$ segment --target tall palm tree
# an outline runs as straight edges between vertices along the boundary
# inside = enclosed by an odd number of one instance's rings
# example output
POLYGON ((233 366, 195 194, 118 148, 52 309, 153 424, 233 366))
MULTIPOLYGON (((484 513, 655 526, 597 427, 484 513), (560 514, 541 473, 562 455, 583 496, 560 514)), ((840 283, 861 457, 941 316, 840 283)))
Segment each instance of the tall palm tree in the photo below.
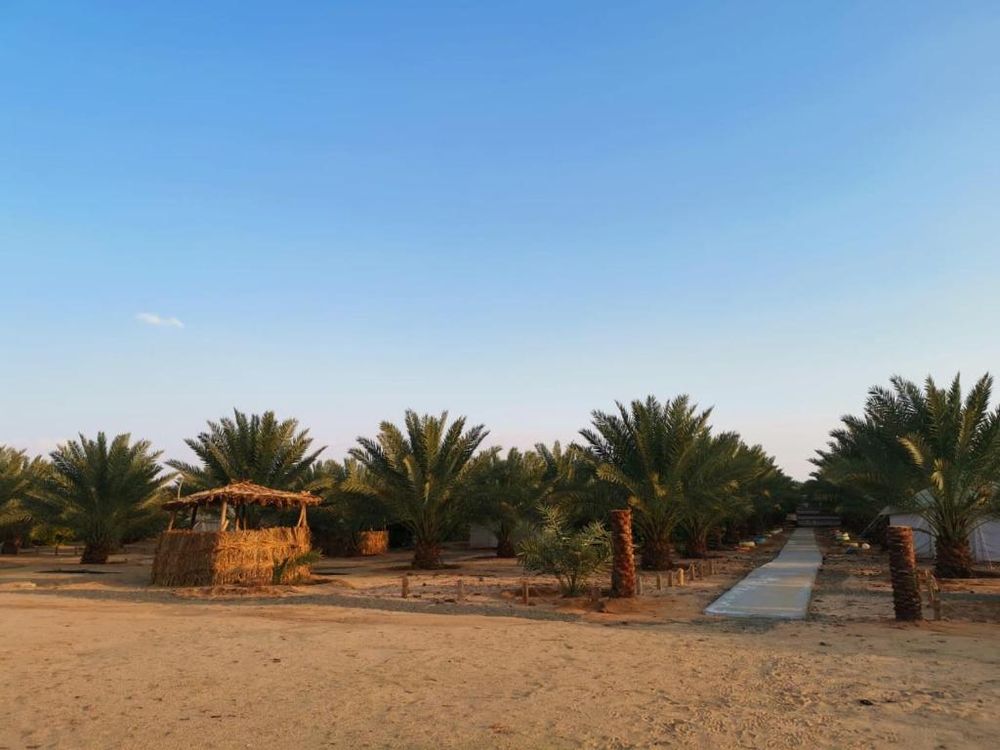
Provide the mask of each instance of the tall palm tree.
POLYGON ((305 475, 303 489, 321 497, 323 503, 308 509, 309 526, 315 538, 326 554, 353 554, 359 545, 362 531, 385 527, 390 513, 377 498, 348 490, 346 486, 349 479, 363 483, 365 470, 355 458, 348 458, 342 463, 334 460, 316 461, 305 475))
POLYGON ((45 462, 40 458, 28 459, 25 452, 0 444, 0 546, 0 551, 4 554, 16 554, 26 535, 31 531, 32 517, 24 507, 22 501, 41 477, 45 462))
POLYGON ((685 506, 681 515, 680 525, 686 533, 688 555, 695 557, 705 557, 708 552, 708 537, 728 520, 749 516, 754 510, 752 495, 756 485, 777 469, 760 446, 747 446, 735 432, 729 432, 713 435, 706 431, 697 438, 692 448, 691 466, 685 489, 685 506))
POLYGON ((891 379, 892 389, 871 388, 863 418, 845 417, 843 427, 833 433, 830 446, 815 459, 818 479, 862 493, 876 506, 891 505, 918 513, 926 522, 935 539, 937 574, 942 577, 966 577, 972 574, 972 558, 968 537, 987 518, 1000 512, 998 489, 1000 482, 1000 407, 990 410, 993 379, 989 374, 982 377, 963 399, 960 379, 957 375, 949 388, 939 388, 929 376, 922 388, 898 376, 891 379))
POLYGON ((464 519, 467 499, 464 494, 471 476, 471 462, 479 446, 488 433, 481 424, 465 430, 465 417, 455 419, 449 427, 447 411, 436 417, 407 410, 403 431, 388 421, 381 423, 377 439, 359 438, 358 445, 349 452, 366 470, 349 478, 343 485, 346 490, 377 498, 412 532, 415 544, 413 566, 419 568, 440 567, 441 545, 464 519))
POLYGON ((160 513, 158 503, 164 482, 158 460, 160 453, 151 451, 150 442, 142 440, 131 443, 130 434, 120 434, 109 442, 102 431, 94 441, 81 435, 79 441, 67 441, 50 454, 52 468, 25 502, 29 510, 54 525, 69 528, 85 545, 80 563, 105 564, 110 553, 138 529, 148 528, 152 515, 160 513))
POLYGON ((176 460, 167 461, 168 465, 180 473, 184 494, 240 481, 250 481, 273 489, 298 490, 310 479, 309 469, 324 449, 311 450, 312 442, 307 430, 299 430, 296 419, 278 420, 273 411, 251 415, 235 410, 232 418, 225 417, 217 422, 208 421, 208 431, 185 441, 202 463, 196 465, 176 460))
POLYGON ((539 505, 550 490, 551 478, 546 474, 547 464, 537 453, 530 451, 522 452, 516 448, 511 448, 506 455, 501 455, 499 448, 481 452, 472 462, 469 489, 471 500, 475 507, 474 515, 487 523, 497 538, 497 557, 512 558, 516 556, 514 537, 519 526, 530 517, 538 513, 539 505))
POLYGON ((672 562, 672 537, 685 509, 687 488, 692 478, 700 438, 707 432, 711 409, 699 411, 686 394, 661 403, 651 395, 645 401, 635 400, 628 406, 617 402, 618 414, 594 411, 592 415, 593 428, 580 431, 597 463, 596 473, 599 479, 622 488, 627 494, 627 501, 634 511, 634 521, 642 540, 642 565, 649 569, 660 570, 669 568, 672 562))

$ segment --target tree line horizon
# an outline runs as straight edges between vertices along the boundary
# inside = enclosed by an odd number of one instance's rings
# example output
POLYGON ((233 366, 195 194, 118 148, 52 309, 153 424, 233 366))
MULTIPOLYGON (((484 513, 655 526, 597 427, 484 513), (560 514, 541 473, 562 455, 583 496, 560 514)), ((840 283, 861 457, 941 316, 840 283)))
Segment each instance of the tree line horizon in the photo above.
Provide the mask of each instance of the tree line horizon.
MULTIPOLYGON (((997 514, 1000 479, 1000 407, 990 410, 993 379, 986 373, 963 398, 959 376, 942 389, 929 376, 921 387, 898 376, 870 389, 862 416, 846 415, 813 460, 812 478, 802 483, 787 476, 760 444, 748 445, 736 431, 716 431, 711 424, 712 408, 700 409, 687 394, 661 401, 652 395, 591 413, 591 421, 572 443, 537 444, 531 449, 481 447, 489 430, 443 411, 436 415, 406 411, 401 425, 383 420, 375 437, 360 437, 342 460, 320 458, 324 451, 296 419, 235 411, 186 441, 196 461, 167 460, 147 442, 124 433, 109 439, 104 433, 63 442, 45 458, 0 445, 0 537, 6 546, 32 539, 72 537, 85 543, 84 562, 102 562, 125 541, 153 535, 163 528, 165 515, 159 506, 166 498, 245 480, 277 489, 310 491, 321 497, 323 504, 309 511, 309 524, 324 551, 349 552, 362 530, 393 525, 406 532, 416 568, 439 567, 442 547, 475 524, 486 525, 497 538, 497 555, 511 557, 546 524, 550 536, 587 528, 592 537, 614 508, 631 508, 641 563, 648 570, 671 568, 679 548, 691 557, 705 557, 709 550, 781 523, 804 500, 843 516, 849 525, 869 525, 886 506, 916 512, 927 521, 936 542, 938 574, 950 577, 970 576, 973 565, 967 537, 981 522, 997 514)), ((250 521, 265 526, 277 520, 261 510, 250 521)))

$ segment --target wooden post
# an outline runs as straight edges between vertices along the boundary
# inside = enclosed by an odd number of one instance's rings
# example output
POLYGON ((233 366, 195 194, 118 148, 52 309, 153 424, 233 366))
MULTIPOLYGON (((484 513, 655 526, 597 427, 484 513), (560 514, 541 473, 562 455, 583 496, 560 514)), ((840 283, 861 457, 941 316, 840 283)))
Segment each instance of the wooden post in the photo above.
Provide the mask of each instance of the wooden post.
POLYGON ((634 597, 637 592, 636 574, 632 533, 632 517, 631 510, 625 509, 611 511, 611 532, 613 555, 612 580, 612 596, 624 598, 634 597))
POLYGON ((676 571, 677 575, 677 585, 681 587, 685 586, 685 572, 683 568, 680 568, 676 571))
POLYGON ((220 507, 220 513, 219 532, 226 531, 228 526, 228 500, 222 500, 220 507))
POLYGON ((918 621, 922 619, 922 608, 916 570, 916 562, 912 528, 904 526, 889 526, 887 530, 887 538, 889 550, 890 574, 892 584, 895 618, 899 621, 918 621))
POLYGON ((522 600, 523 604, 528 605, 529 603, 529 586, 528 582, 526 578, 522 578, 521 582, 522 594, 522 600))
POLYGON ((401 581, 401 598, 408 598, 409 592, 409 577, 407 573, 403 573, 401 581))
POLYGON ((589 598, 591 602, 596 603, 600 597, 600 593, 598 587, 595 585, 591 585, 589 589, 589 598))
POLYGON ((657 572, 656 575, 656 586, 657 590, 662 590, 662 580, 661 573, 657 572))
POLYGON ((307 527, 307 517, 306 506, 304 503, 300 505, 300 512, 297 524, 298 527, 307 527))
POLYGON ((643 579, 641 575, 636 577, 636 585, 635 592, 637 596, 642 596, 643 592, 643 579))
MULTIPOLYGON (((175 522, 177 513, 175 509, 175 511, 171 511, 168 524, 167 531, 169 531, 173 529, 175 522)), ((56 546, 56 553, 58 556, 58 543, 56 546)))
POLYGON ((462 602, 464 599, 464 586, 463 581, 460 577, 457 581, 457 601, 462 602))
POLYGON ((195 526, 197 517, 198 507, 197 505, 193 506, 190 521, 190 528, 193 530, 195 526))
POLYGON ((940 593, 940 587, 934 575, 931 571, 925 571, 925 580, 929 600, 935 620, 940 620, 942 616, 940 593))

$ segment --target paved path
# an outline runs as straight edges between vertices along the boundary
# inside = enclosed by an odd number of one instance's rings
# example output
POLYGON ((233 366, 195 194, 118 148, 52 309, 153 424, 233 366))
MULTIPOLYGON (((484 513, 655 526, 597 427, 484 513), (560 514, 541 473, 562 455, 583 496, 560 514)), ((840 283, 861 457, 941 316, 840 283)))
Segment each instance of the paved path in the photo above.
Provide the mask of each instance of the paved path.
POLYGON ((794 531, 777 557, 772 561, 754 570, 710 605, 705 611, 709 614, 736 617, 751 617, 793 619, 803 619, 806 615, 815 578, 822 561, 822 556, 816 543, 813 529, 799 528, 794 531))

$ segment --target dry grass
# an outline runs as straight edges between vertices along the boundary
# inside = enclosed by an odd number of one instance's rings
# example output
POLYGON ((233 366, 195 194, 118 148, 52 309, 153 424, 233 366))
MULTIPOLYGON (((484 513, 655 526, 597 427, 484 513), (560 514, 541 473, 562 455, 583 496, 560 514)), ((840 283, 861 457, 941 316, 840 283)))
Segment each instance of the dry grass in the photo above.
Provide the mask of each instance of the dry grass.
MULTIPOLYGON (((184 530, 166 531, 160 538, 152 568, 151 582, 155 585, 168 586, 265 586, 274 583, 275 568, 292 559, 298 558, 310 552, 309 530, 305 528, 281 528, 217 532, 200 532, 184 530)), ((290 565, 282 573, 282 582, 295 582, 307 574, 308 566, 290 565)))

